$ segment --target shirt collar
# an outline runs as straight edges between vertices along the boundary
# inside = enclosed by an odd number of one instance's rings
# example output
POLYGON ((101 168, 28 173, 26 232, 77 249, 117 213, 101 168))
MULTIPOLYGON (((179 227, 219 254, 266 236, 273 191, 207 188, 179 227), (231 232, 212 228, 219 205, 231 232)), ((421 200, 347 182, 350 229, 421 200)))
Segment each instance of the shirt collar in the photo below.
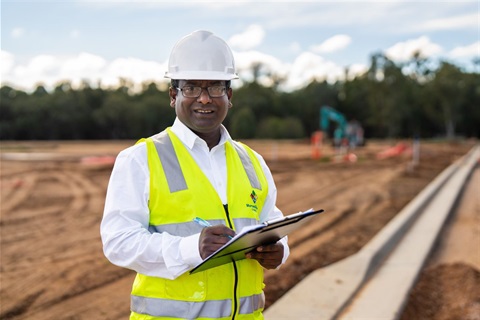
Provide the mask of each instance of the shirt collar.
MULTIPOLYGON (((202 143, 206 144, 206 142, 199 137, 183 123, 177 117, 172 125, 171 130, 189 149, 193 149, 195 143, 202 143)), ((220 140, 217 146, 222 145, 231 140, 231 138, 226 128, 222 124, 220 127, 220 133, 221 135, 220 140)))

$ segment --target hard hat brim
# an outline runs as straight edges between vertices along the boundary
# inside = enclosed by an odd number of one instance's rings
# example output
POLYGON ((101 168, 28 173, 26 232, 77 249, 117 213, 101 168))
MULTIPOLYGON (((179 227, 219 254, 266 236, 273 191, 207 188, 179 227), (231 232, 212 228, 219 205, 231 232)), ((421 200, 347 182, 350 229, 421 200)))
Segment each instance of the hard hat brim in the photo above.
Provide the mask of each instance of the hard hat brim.
POLYGON ((165 73, 165 78, 169 78, 175 80, 225 80, 225 81, 237 79, 240 77, 235 73, 227 74, 223 72, 216 72, 212 71, 208 72, 202 71, 187 71, 185 72, 176 72, 172 73, 168 72, 165 73))

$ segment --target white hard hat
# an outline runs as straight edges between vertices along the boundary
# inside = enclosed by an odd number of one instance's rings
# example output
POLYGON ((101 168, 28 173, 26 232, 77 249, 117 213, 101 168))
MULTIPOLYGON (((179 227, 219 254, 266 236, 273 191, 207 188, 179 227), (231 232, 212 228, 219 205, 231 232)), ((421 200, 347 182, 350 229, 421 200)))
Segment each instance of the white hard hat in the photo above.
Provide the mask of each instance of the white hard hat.
POLYGON ((235 67, 234 58, 231 50, 225 41, 208 31, 199 30, 187 35, 176 43, 171 52, 168 64, 168 70, 164 77, 178 80, 182 79, 189 80, 228 80, 237 79, 238 75, 235 72, 235 67))

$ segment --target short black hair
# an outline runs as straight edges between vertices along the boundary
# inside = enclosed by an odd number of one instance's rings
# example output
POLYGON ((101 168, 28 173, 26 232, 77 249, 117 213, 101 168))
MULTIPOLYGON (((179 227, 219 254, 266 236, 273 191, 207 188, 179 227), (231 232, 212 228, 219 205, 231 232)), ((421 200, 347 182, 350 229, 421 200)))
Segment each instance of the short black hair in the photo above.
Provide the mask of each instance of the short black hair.
MULTIPOLYGON (((171 87, 174 88, 178 88, 179 84, 179 81, 181 80, 176 79, 172 79, 171 82, 171 87)), ((229 89, 231 85, 231 80, 226 80, 225 83, 226 88, 229 89)))

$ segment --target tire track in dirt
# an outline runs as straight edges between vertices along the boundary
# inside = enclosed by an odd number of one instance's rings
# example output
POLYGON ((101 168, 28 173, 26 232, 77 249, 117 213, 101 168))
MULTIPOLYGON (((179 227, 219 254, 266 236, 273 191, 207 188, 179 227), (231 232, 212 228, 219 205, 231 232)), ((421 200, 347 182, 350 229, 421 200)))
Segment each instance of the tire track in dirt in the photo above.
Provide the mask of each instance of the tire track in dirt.
POLYGON ((98 233, 91 234, 90 229, 98 227, 103 201, 102 188, 86 177, 87 172, 76 172, 70 168, 66 170, 51 170, 47 167, 40 167, 32 174, 28 176, 30 183, 24 184, 10 195, 6 206, 2 206, 2 260, 11 262, 2 264, 2 288, 10 288, 1 290, 2 308, 0 318, 23 315, 27 318, 35 317, 38 311, 99 287, 128 275, 128 271, 118 269, 113 272, 103 272, 102 264, 106 264, 105 260, 101 258, 101 247, 98 233), (97 251, 98 255, 92 255, 92 251, 97 251), (31 272, 35 269, 41 271, 31 272))
POLYGON ((11 177, 2 181, 1 199, 2 201, 1 207, 2 211, 2 216, 0 219, 0 223, 3 223, 5 217, 5 213, 11 211, 16 207, 27 199, 29 195, 32 191, 33 186, 37 184, 37 174, 26 174, 24 173, 19 176, 11 177))
MULTIPOLYGON (((389 196, 388 188, 384 188, 392 179, 403 171, 403 165, 399 165, 395 168, 389 167, 375 171, 375 173, 367 173, 367 170, 357 170, 355 173, 335 179, 336 173, 331 171, 327 173, 321 172, 317 174, 322 176, 329 175, 325 181, 334 181, 331 183, 317 183, 318 178, 313 175, 310 182, 304 180, 298 181, 289 181, 293 189, 303 195, 297 200, 290 201, 287 207, 306 209, 306 205, 326 209, 326 212, 319 218, 313 221, 299 232, 294 233, 289 236, 289 244, 292 249, 303 244, 309 239, 319 236, 324 237, 326 231, 332 229, 347 219, 356 210, 364 211, 382 201, 388 200, 389 196)), ((279 201, 281 204, 281 195, 279 195, 279 201)), ((338 175, 342 174, 340 171, 338 175)))
MULTIPOLYGON (((377 165, 373 171, 371 163, 368 167, 359 166, 353 170, 345 170, 344 166, 330 167, 328 172, 318 172, 318 177, 324 177, 328 183, 321 183, 319 178, 314 174, 301 180, 292 180, 288 182, 297 193, 304 195, 299 199, 290 201, 286 207, 293 206, 297 208, 307 209, 304 205, 326 209, 325 213, 300 230, 289 235, 289 243, 291 254, 287 263, 283 266, 281 272, 267 271, 265 276, 267 303, 267 307, 312 271, 330 264, 357 252, 374 234, 397 213, 390 205, 390 190, 389 186, 393 180, 405 171, 405 164, 398 163, 387 165, 377 165), (358 228, 362 228, 363 232, 358 232, 358 228)), ((279 203, 283 202, 279 193, 279 203)), ((311 167, 308 171, 315 172, 311 167)))
POLYGON ((37 310, 25 313, 15 318, 15 320, 29 320, 33 318, 37 320, 68 319, 84 319, 88 320, 93 319, 109 320, 128 319, 130 313, 129 308, 130 300, 128 289, 133 281, 134 273, 127 273, 126 275, 116 278, 109 282, 105 282, 89 291, 85 291, 76 295, 64 298, 65 300, 43 306, 37 310))

